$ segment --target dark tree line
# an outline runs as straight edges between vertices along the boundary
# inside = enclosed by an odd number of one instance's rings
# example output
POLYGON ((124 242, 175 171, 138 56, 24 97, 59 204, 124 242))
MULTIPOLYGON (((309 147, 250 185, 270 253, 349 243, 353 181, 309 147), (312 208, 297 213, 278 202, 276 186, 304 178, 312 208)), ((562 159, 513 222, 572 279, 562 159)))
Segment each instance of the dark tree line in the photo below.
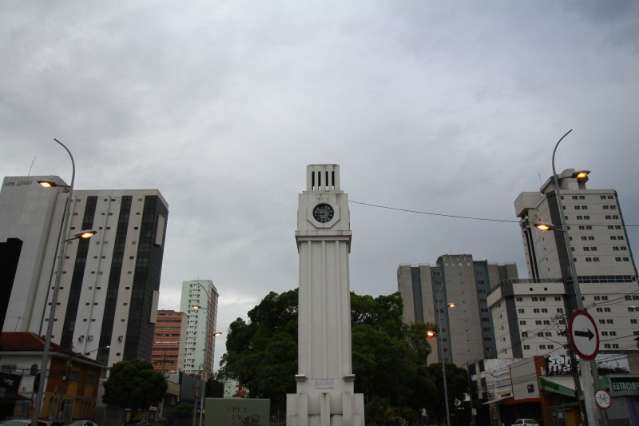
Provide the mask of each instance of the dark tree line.
MULTIPOLYGON (((356 376, 355 390, 365 395, 367 425, 419 424, 421 408, 426 408, 431 419, 441 419, 444 414, 440 364, 427 365, 427 361, 431 348, 425 336, 426 325, 408 326, 402 323, 402 304, 399 293, 375 297, 351 293, 353 369, 356 376)), ((297 372, 297 324, 298 294, 296 289, 279 294, 271 292, 256 306, 248 312, 248 321, 239 318, 231 324, 226 344, 227 352, 222 359, 222 374, 236 379, 249 390, 250 396, 271 399, 273 412, 285 413, 286 393, 295 393, 294 376, 297 372)), ((455 401, 462 401, 468 389, 468 378, 465 370, 447 364, 447 373, 451 411, 455 425, 469 422, 468 403, 455 408, 455 401)))

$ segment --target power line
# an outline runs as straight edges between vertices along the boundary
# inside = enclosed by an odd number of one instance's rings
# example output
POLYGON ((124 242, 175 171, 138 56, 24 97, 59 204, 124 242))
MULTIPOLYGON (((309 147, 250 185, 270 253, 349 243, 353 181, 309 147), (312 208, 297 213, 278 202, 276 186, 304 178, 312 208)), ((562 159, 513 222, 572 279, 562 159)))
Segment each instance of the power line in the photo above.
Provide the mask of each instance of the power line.
MULTIPOLYGON (((453 214, 451 213, 421 210, 390 206, 388 205, 353 200, 349 200, 349 203, 370 207, 413 214, 443 217, 454 219, 479 221, 495 223, 519 223, 519 220, 511 219, 485 217, 453 214)), ((582 225, 603 227, 611 226, 608 224, 594 224, 585 222, 583 223, 567 223, 566 226, 577 226, 582 225)), ((625 227, 639 227, 639 224, 624 224, 625 227)), ((553 224, 553 226, 559 226, 554 224, 553 224)))
POLYGON ((395 207, 379 204, 350 200, 351 203, 371 207, 379 208, 389 210, 415 214, 445 217, 456 219, 460 219, 480 221, 499 223, 518 223, 519 220, 494 218, 459 215, 452 214, 441 212, 427 211, 411 209, 395 207))

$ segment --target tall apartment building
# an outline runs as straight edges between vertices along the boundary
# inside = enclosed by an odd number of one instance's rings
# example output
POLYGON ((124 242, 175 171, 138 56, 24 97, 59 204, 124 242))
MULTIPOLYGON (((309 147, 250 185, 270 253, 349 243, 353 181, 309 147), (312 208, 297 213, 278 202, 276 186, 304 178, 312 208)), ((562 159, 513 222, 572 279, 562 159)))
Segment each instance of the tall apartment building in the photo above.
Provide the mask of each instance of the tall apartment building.
POLYGON ((6 315, 18 265, 22 246, 22 241, 17 238, 9 238, 4 242, 0 242, 0 332, 3 328, 6 315))
MULTIPOLYGON (((490 264, 486 261, 473 261, 472 255, 443 255, 437 259, 437 266, 422 265, 416 266, 401 265, 398 269, 398 286, 404 306, 403 321, 408 324, 415 323, 437 324, 441 337, 443 358, 461 366, 484 358, 496 358, 493 322, 487 306, 486 297, 490 290, 502 280, 517 278, 517 269, 515 264, 498 265, 490 264), (448 303, 454 303, 455 308, 448 308, 448 303)), ((436 340, 431 341, 433 358, 440 360, 436 340)))
MULTIPOLYGON (((563 348, 567 344, 566 335, 566 291, 564 283, 559 280, 543 279, 539 280, 513 280, 503 282, 488 295, 488 302, 495 327, 495 334, 498 358, 522 358, 549 354, 558 355, 566 353, 563 348)), ((600 353, 608 353, 635 351, 639 350, 635 338, 639 337, 639 295, 637 290, 624 285, 618 286, 614 283, 580 283, 585 306, 596 321, 600 337, 600 353)))
POLYGON ((586 187, 587 179, 578 179, 574 169, 566 169, 558 176, 563 207, 560 213, 552 179, 548 179, 541 187, 539 192, 523 192, 515 199, 515 210, 520 222, 527 263, 531 279, 503 283, 488 296, 494 323, 501 326, 496 329, 498 357, 525 357, 554 351, 561 352, 566 341, 564 333, 568 301, 565 285, 571 282, 568 260, 563 233, 556 231, 542 232, 535 228, 536 223, 558 224, 562 213, 567 226, 568 242, 577 273, 584 304, 598 324, 602 351, 637 350, 636 338, 639 334, 639 288, 637 284, 637 273, 617 194, 613 189, 590 189, 586 187))
POLYGON ((157 315, 152 352, 152 362, 155 370, 165 373, 178 371, 181 363, 180 354, 180 349, 182 338, 185 334, 186 322, 184 313, 171 310, 158 310, 157 315))
MULTIPOLYGON (((568 235, 571 252, 580 282, 609 282, 614 276, 614 282, 637 283, 637 272, 624 223, 620 205, 616 191, 612 189, 590 189, 586 187, 587 179, 577 180, 575 169, 566 169, 559 175, 559 179, 563 208, 561 213, 568 226, 568 235)), ((558 231, 550 232, 540 232, 533 226, 538 223, 559 224, 560 215, 553 183, 550 177, 542 186, 539 192, 522 192, 515 201, 515 211, 520 220, 526 258, 531 278, 540 280, 545 278, 569 280, 570 276, 567 254, 564 248, 564 234, 558 231)))
MULTIPOLYGON (((73 234, 85 229, 93 229, 98 233, 89 240, 74 240, 67 242, 62 269, 62 277, 53 330, 53 342, 61 346, 110 365, 124 359, 150 359, 163 253, 168 206, 158 190, 75 190, 70 204, 69 231, 73 234)), ((47 325, 53 285, 53 264, 67 193, 63 192, 64 182, 56 176, 40 177, 8 177, 4 179, 0 200, 0 238, 21 238, 23 245, 4 327, 8 331, 28 331, 43 335, 47 325), (44 188, 37 183, 41 180, 52 180, 54 187, 44 188)))
POLYGON ((212 374, 214 358, 218 297, 218 291, 211 280, 191 280, 183 282, 180 307, 181 311, 185 313, 186 327, 181 348, 181 370, 188 374, 199 374, 206 378, 212 374))

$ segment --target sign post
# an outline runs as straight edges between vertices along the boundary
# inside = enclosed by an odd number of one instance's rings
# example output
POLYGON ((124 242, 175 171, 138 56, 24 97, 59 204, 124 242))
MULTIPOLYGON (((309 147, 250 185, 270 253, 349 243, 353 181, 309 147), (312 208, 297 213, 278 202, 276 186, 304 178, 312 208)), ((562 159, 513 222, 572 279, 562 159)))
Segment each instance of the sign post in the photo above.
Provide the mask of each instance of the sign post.
POLYGON ((604 409, 606 409, 610 408, 612 402, 610 394, 605 390, 600 390, 595 393, 595 400, 599 408, 604 409))
POLYGON ((584 310, 578 309, 573 311, 572 315, 570 316, 568 328, 569 328, 570 343, 573 349, 580 359, 589 361, 594 360, 599 350, 599 334, 594 320, 590 314, 584 310))

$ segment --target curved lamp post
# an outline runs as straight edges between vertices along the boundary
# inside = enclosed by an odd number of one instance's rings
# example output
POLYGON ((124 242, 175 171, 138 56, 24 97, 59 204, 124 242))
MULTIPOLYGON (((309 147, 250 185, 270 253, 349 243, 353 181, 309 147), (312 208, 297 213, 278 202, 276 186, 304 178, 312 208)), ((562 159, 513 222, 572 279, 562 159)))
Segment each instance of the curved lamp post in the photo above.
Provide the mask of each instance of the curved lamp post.
MULTIPOLYGON (((576 309, 584 309, 582 297, 568 233, 568 227, 565 222, 559 182, 555 164, 556 153, 560 144, 574 129, 570 129, 560 137, 554 147, 552 155, 552 177, 559 216, 559 224, 535 223, 534 228, 542 232, 555 231, 562 234, 563 244, 568 264, 571 284, 567 289, 571 298, 569 306, 571 312, 576 309)), ((586 382, 585 390, 582 385, 577 366, 577 358, 569 341, 568 352, 571 362, 571 368, 575 386, 575 391, 581 414, 582 422, 584 426, 597 424, 594 400, 594 387, 598 381, 597 362, 580 361, 586 368, 582 368, 582 374, 586 382)), ((579 182, 587 182, 590 171, 586 170, 575 171, 572 177, 579 182)), ((607 425, 607 416, 603 415, 601 419, 603 425, 607 425)))
MULTIPOLYGON (((442 377, 444 394, 446 421, 446 425, 450 426, 450 412, 448 399, 448 395, 446 371, 446 361, 444 358, 442 337, 439 328, 443 323, 441 318, 440 307, 439 305, 443 306, 443 283, 437 293, 437 299, 441 301, 441 303, 437 303, 436 307, 437 309, 437 322, 438 330, 434 330, 430 329, 426 330, 426 337, 429 338, 437 337, 438 349, 442 371, 442 377)), ((448 302, 445 306, 449 309, 454 309, 457 305, 452 302, 448 302)))
MULTIPOLYGON (((40 370, 40 378, 37 391, 35 396, 32 415, 32 424, 38 424, 42 403, 45 385, 49 375, 48 365, 55 315, 59 292, 66 246, 69 241, 80 239, 89 239, 95 235, 97 231, 87 230, 71 235, 68 225, 70 205, 73 197, 73 191, 75 179, 75 163, 73 155, 66 145, 54 138, 53 140, 63 148, 70 157, 72 168, 71 184, 63 188, 68 194, 64 207, 63 217, 55 254, 59 253, 57 260, 54 285, 51 300, 51 306, 49 310, 48 320, 44 346, 41 362, 40 370)), ((54 183, 49 181, 39 181, 40 186, 47 188, 58 186, 54 183)))

